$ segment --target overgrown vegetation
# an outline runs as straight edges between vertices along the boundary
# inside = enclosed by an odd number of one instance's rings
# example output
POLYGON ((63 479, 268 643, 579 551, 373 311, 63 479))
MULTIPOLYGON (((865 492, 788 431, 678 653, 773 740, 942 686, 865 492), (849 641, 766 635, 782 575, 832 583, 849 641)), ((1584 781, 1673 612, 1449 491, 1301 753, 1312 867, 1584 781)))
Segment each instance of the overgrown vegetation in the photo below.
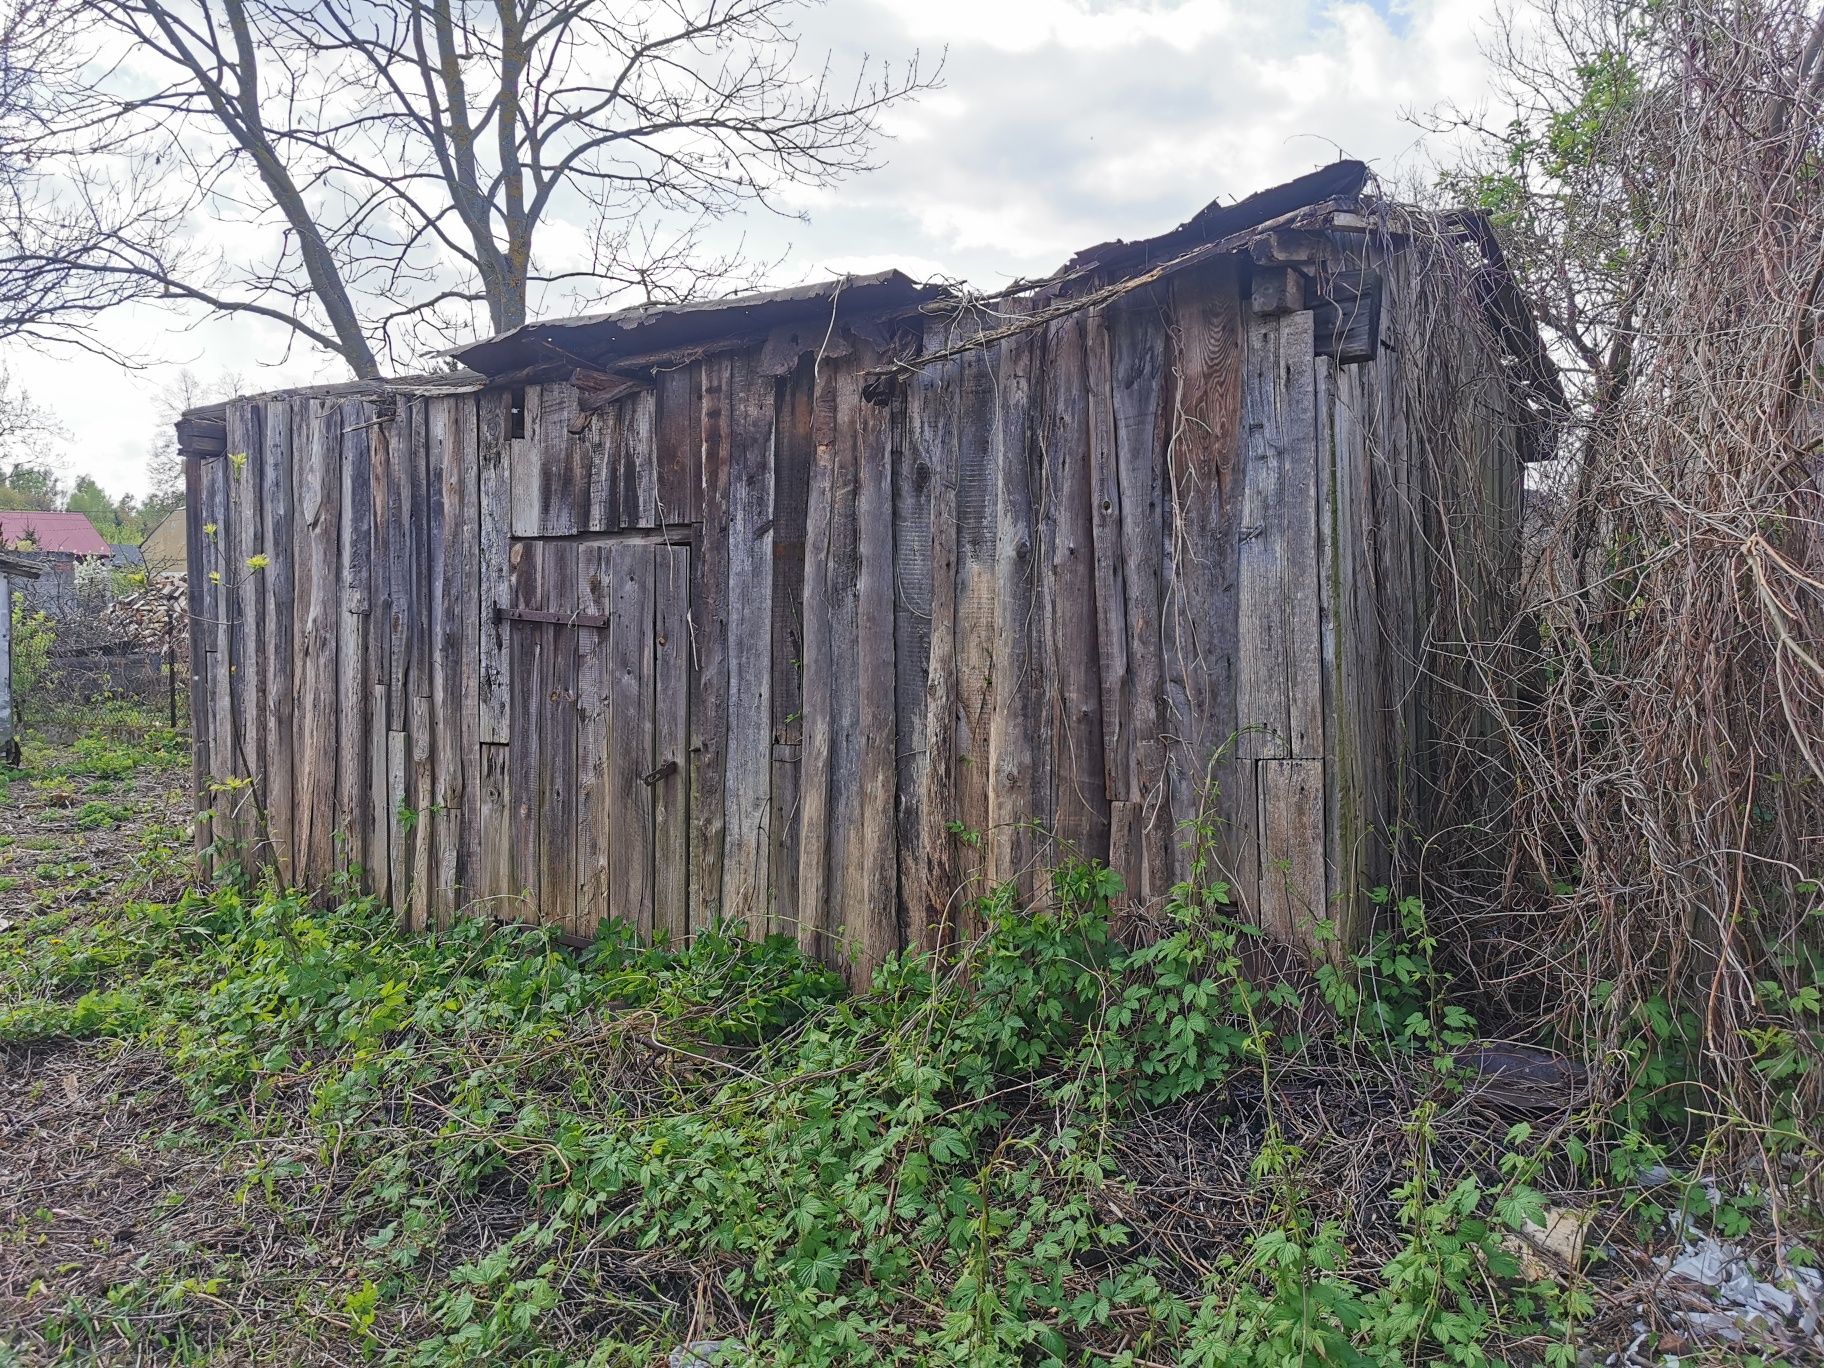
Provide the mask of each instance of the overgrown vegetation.
POLYGON ((984 903, 985 934, 948 968, 917 955, 887 964, 859 994, 783 939, 710 932, 679 950, 641 947, 611 923, 587 951, 565 950, 541 930, 469 920, 427 936, 402 935, 388 911, 356 896, 325 910, 292 893, 227 886, 81 920, 59 911, 0 937, 0 1048, 161 1057, 210 1145, 239 1158, 239 1200, 296 1239, 308 1269, 289 1309, 262 1306, 228 1260, 147 1253, 97 1295, 55 1297, 42 1285, 10 1310, 16 1351, 77 1363, 156 1351, 195 1363, 354 1355, 407 1364, 644 1363, 679 1341, 736 1336, 751 1361, 774 1363, 1568 1363, 1609 1318, 1603 1288, 1632 1278, 1655 1239, 1752 1221, 1760 1193, 1733 1191, 1726 1212, 1676 1175, 1641 1189, 1642 1171, 1700 1172, 1692 1100, 1665 1086, 1689 1070, 1689 1037, 1674 1017, 1643 1025, 1635 1085, 1619 1109, 1591 1105, 1570 1072, 1549 1072, 1543 1095, 1515 1093, 1435 959, 1420 905, 1389 905, 1390 930, 1356 959, 1308 978, 1278 969, 1205 869, 1129 945, 1115 933, 1110 872, 1077 863, 1056 870, 1043 909, 1021 908, 1007 889, 984 903), (1604 1188, 1593 1263, 1558 1263, 1532 1250, 1553 1190, 1604 1188))

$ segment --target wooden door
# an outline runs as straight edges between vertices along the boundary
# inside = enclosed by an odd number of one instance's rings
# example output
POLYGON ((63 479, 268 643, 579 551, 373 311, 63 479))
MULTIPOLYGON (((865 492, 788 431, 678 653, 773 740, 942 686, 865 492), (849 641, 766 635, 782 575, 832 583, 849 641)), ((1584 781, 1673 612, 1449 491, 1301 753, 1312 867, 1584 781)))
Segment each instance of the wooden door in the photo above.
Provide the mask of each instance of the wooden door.
POLYGON ((511 603, 501 610, 508 620, 512 687, 509 730, 513 885, 527 896, 539 920, 587 938, 604 916, 620 917, 648 936, 664 932, 679 940, 687 928, 688 630, 688 548, 653 540, 520 540, 511 552, 511 603))

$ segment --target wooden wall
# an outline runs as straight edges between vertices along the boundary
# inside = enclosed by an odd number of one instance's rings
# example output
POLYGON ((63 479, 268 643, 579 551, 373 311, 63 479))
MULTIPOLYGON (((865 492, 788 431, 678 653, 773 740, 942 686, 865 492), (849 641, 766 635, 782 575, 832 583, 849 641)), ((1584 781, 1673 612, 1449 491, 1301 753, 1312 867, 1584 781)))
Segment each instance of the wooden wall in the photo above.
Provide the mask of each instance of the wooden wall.
MULTIPOLYGON (((915 344, 928 355, 1057 303, 1040 293, 949 318, 782 330, 740 348, 663 366, 632 387, 595 378, 465 392, 274 396, 229 405, 224 456, 189 463, 200 845, 276 864, 283 878, 316 888, 352 879, 426 923, 467 908, 547 920, 581 936, 610 912, 676 939, 722 916, 793 935, 825 959, 866 970, 893 950, 971 933, 970 896, 1008 879, 1027 887, 1067 848, 1113 864, 1137 898, 1156 898, 1190 872, 1200 820, 1242 903, 1278 935, 1309 942, 1314 917, 1354 918, 1359 888, 1388 874, 1386 831, 1406 818, 1425 758, 1426 667, 1445 637, 1436 550, 1448 537, 1503 538, 1520 486, 1503 394, 1456 381, 1444 402, 1404 349, 1355 367, 1314 356, 1313 313, 1253 314, 1238 266, 1224 259, 935 363, 892 386, 868 374, 915 344), (1451 441, 1461 448, 1447 471, 1427 465, 1451 441)), ((1462 314, 1392 257, 1385 330, 1462 314)))

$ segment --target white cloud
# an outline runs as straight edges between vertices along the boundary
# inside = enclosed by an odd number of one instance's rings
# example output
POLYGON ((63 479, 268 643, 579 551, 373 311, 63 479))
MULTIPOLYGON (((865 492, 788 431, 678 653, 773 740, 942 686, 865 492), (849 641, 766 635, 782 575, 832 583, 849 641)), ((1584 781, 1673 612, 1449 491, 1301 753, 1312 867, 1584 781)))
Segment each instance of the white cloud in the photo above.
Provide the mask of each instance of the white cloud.
MULTIPOLYGON (((1414 162, 1418 133, 1403 116, 1450 100, 1473 103, 1485 92, 1478 43, 1493 23, 1493 0, 1100 0, 834 0, 804 12, 806 61, 833 50, 836 71, 922 49, 928 62, 946 48, 944 88, 888 116, 879 170, 831 192, 787 194, 781 202, 810 216, 808 224, 761 214, 721 226, 721 247, 741 241, 756 260, 792 251, 777 273, 782 281, 896 265, 916 276, 960 277, 988 287, 1050 271, 1083 245, 1169 229, 1215 197, 1234 199, 1322 164, 1341 152, 1369 160, 1390 177, 1414 162)), ((15 356, 9 362, 41 401, 57 410, 75 435, 68 466, 117 490, 141 487, 144 454, 158 427, 157 396, 174 366, 126 375, 93 360, 15 356)), ((142 309, 115 322, 124 345, 206 374, 236 369, 253 389, 336 377, 336 364, 296 352, 281 365, 286 340, 268 325, 214 322, 188 332, 156 312, 142 309)), ((540 244, 548 257, 586 250, 586 225, 563 225, 540 244)))

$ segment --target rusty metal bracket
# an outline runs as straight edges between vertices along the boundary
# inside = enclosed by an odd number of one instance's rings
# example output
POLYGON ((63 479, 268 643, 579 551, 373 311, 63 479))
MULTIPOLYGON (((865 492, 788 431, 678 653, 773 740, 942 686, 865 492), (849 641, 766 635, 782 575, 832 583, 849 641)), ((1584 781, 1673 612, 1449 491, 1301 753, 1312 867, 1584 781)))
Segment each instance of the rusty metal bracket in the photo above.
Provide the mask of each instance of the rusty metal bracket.
POLYGON ((607 616, 576 613, 568 614, 541 610, 511 609, 497 604, 494 616, 497 622, 507 620, 605 629, 611 624, 607 616))
POLYGON ((678 762, 674 759, 665 761, 653 770, 642 776, 641 781, 646 787, 652 787, 662 780, 677 772, 679 768, 678 762))

